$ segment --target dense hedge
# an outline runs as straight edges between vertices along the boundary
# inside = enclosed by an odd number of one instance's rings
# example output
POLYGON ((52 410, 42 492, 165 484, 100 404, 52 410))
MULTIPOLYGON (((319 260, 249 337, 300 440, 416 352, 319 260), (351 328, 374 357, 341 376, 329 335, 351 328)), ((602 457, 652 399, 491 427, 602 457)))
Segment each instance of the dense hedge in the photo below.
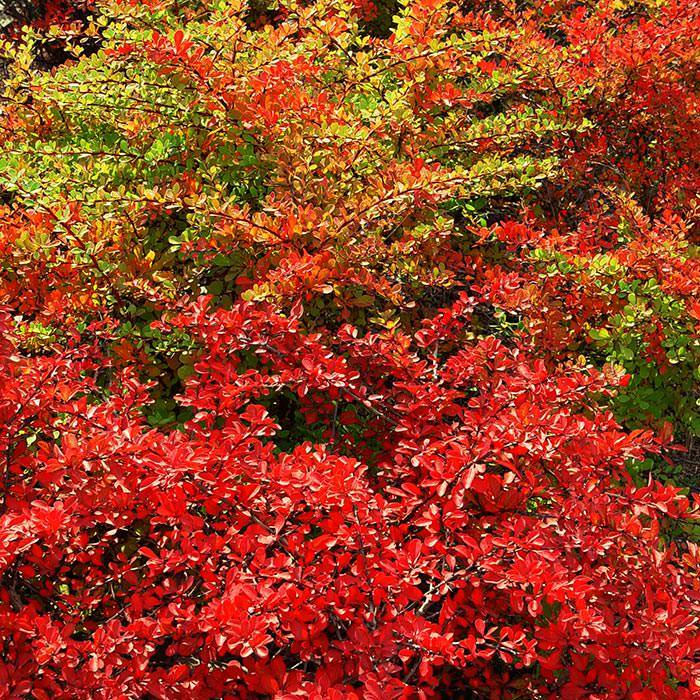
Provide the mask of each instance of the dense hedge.
POLYGON ((60 13, 18 18, 1 47, 6 67, 0 117, 0 422, 0 698, 561 698, 690 699, 700 694, 700 594, 695 440, 700 436, 700 335, 698 35, 700 7, 694 0, 465 2, 408 0, 400 5, 344 0, 247 4, 241 0, 102 0, 92 5, 49 4, 60 13))

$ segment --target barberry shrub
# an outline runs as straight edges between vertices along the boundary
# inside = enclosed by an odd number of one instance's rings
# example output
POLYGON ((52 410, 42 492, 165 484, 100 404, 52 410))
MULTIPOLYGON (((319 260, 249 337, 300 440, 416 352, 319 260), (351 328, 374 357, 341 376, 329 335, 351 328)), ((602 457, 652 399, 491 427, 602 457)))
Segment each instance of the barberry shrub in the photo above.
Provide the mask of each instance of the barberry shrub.
POLYGON ((700 316, 697 210, 698 160, 697 37, 700 8, 694 0, 568 2, 408 0, 400 5, 342 0, 245 4, 242 0, 101 0, 90 22, 45 30, 66 49, 66 62, 46 72, 35 61, 41 26, 5 42, 0 172, 0 698, 492 698, 689 699, 700 694, 698 503, 692 485, 658 470, 673 443, 700 434, 697 399, 700 316), (99 50, 86 56, 84 41, 99 36, 99 50))

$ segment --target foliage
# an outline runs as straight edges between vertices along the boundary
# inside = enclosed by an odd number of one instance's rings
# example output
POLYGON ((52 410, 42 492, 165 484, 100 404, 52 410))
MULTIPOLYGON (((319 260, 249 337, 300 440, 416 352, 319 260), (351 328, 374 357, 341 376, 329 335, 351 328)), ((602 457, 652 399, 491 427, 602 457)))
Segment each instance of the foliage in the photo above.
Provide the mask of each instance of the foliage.
POLYGON ((246 4, 239 0, 102 0, 88 24, 45 30, 66 49, 66 63, 43 73, 35 63, 38 27, 2 45, 6 57, 0 165, 0 404, 3 487, 0 503, 0 697, 113 698, 693 698, 700 692, 697 509, 692 483, 667 484, 661 467, 674 439, 700 435, 700 269, 697 225, 698 147, 697 36, 700 8, 693 0, 459 4, 446 0, 409 0, 396 8, 351 0, 246 4))
POLYGON ((97 49, 99 42, 96 36, 85 36, 84 32, 90 12, 94 9, 93 0, 0 0, 0 37, 4 36, 17 40, 21 38, 24 31, 28 28, 41 32, 41 40, 34 42, 34 66, 44 70, 59 65, 69 59, 70 55, 66 50, 66 40, 69 36, 73 43, 80 42, 84 51, 93 52, 97 49))

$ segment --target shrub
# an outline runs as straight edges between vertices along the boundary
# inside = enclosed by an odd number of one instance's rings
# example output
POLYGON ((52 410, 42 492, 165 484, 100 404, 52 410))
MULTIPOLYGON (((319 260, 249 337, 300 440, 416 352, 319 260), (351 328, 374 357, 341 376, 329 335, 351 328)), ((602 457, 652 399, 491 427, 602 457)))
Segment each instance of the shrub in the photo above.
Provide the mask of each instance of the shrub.
POLYGON ((53 28, 71 59, 42 73, 33 62, 38 33, 4 45, 9 62, 2 116, 0 251, 0 403, 3 494, 0 500, 0 683, 9 698, 248 698, 693 698, 699 692, 697 503, 686 486, 641 475, 651 460, 656 475, 675 434, 698 435, 698 286, 697 231, 697 3, 462 3, 409 0, 389 25, 387 7, 339 0, 254 6, 222 0, 103 1, 79 36, 53 28), (84 56, 82 38, 100 36, 100 50, 84 56))

